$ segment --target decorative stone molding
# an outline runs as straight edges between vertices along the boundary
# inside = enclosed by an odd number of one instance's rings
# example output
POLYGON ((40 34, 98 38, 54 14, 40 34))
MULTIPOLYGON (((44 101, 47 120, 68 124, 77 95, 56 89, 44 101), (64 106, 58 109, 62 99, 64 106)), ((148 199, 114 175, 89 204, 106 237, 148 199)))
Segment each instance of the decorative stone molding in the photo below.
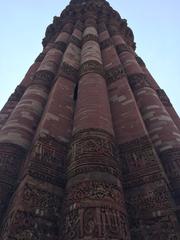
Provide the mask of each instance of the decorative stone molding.
POLYGON ((81 77, 86 74, 89 73, 97 73, 103 76, 104 74, 103 65, 96 61, 91 60, 89 61, 88 61, 82 64, 80 68, 80 75, 81 77))
POLYGON ((46 135, 47 136, 39 137, 39 138, 35 143, 31 152, 29 159, 27 159, 27 162, 25 166, 24 172, 29 175, 36 179, 50 183, 57 186, 64 187, 65 182, 64 169, 64 162, 66 157, 67 151, 67 146, 64 142, 60 142, 50 136, 46 135))
POLYGON ((128 76, 129 83, 133 91, 135 91, 141 89, 141 88, 150 87, 150 85, 148 81, 147 82, 147 78, 146 75, 141 73, 136 73, 138 74, 135 74, 128 76))
POLYGON ((11 197, 16 187, 17 181, 18 176, 23 159, 24 160, 26 152, 23 148, 17 145, 9 143, 0 143, 0 200, 1 198, 0 205, 0 223, 2 219, 7 208, 11 197))
POLYGON ((106 71, 105 72, 105 77, 107 81, 108 84, 110 84, 119 79, 123 77, 124 75, 125 77, 125 73, 122 65, 118 65, 118 66, 112 68, 106 71))
POLYGON ((67 79, 74 81, 72 82, 76 82, 78 80, 79 72, 79 71, 72 66, 68 64, 65 62, 64 61, 61 65, 59 75, 65 77, 69 78, 67 79))
POLYGON ((75 134, 72 139, 72 143, 68 155, 68 164, 67 168, 69 177, 75 176, 82 173, 98 171, 101 172, 108 172, 114 175, 119 177, 120 173, 118 169, 116 160, 117 152, 116 146, 113 138, 110 134, 102 130, 98 129, 89 129, 87 130, 81 131, 75 134))
POLYGON ((165 170, 168 177, 173 190, 173 195, 174 199, 178 206, 179 205, 180 205, 180 167, 180 148, 174 148, 166 150, 159 154, 160 158, 165 170))
POLYGON ((54 77, 54 74, 51 72, 46 70, 43 70, 36 72, 31 83, 32 84, 38 84, 43 85, 48 87, 52 86, 54 77))
POLYGON ((152 182, 155 180, 160 180, 163 176, 157 171, 159 167, 158 159, 153 148, 153 146, 148 136, 144 136, 144 137, 133 140, 133 141, 129 142, 119 145, 119 156, 121 160, 123 176, 126 183, 125 184, 126 188, 133 187, 135 187, 140 184, 144 184, 152 182), (147 167, 149 169, 149 173, 147 169, 147 167), (146 175, 144 176, 145 171, 146 175))

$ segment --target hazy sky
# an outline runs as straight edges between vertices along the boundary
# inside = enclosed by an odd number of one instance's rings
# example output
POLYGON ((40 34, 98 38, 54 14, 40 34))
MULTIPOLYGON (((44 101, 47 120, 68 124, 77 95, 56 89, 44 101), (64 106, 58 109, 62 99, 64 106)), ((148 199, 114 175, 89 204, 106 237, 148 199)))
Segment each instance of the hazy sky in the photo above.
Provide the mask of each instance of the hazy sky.
MULTIPOLYGON (((180 113, 180 60, 180 26, 180 0, 153 0, 149 1, 143 0, 109 0, 109 3, 120 13, 121 17, 126 18, 135 35, 135 40, 137 44, 137 54, 142 57, 151 73, 162 88, 166 91, 179 115, 180 113)), ((1 55, 0 62, 0 110, 10 95, 23 78, 28 69, 42 49, 41 41, 44 36, 46 27, 52 22, 53 16, 58 15, 68 3, 68 0, 11 0, 11 1, 1 1, 0 28, 0 51, 1 55)))

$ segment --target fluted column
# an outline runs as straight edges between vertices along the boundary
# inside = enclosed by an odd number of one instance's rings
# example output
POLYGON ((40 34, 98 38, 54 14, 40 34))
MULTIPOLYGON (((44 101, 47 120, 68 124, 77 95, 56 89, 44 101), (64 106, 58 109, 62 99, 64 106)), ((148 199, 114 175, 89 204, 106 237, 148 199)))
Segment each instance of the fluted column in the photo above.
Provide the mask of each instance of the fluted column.
MULTIPOLYGON (((59 76, 52 90, 44 113, 36 133, 33 143, 33 147, 29 153, 24 166, 21 171, 21 182, 14 195, 13 200, 9 209, 8 214, 4 220, 3 229, 1 235, 4 239, 9 239, 13 236, 18 238, 23 236, 29 239, 34 239, 35 236, 39 239, 48 239, 51 237, 57 238, 58 228, 58 223, 59 215, 63 194, 63 188, 65 181, 63 171, 63 165, 67 150, 67 146, 71 132, 71 125, 73 110, 73 100, 74 84, 69 80, 59 76), (12 224, 12 221, 16 221, 16 225, 12 224), (11 221, 8 219, 14 219, 11 221), (19 219, 20 216, 21 222, 19 219)), ((58 39, 67 44, 70 34, 67 35, 67 39, 63 39, 65 34, 61 33, 58 39)), ((58 58, 56 63, 54 62, 58 67, 58 58)))
MULTIPOLYGON (((71 75, 70 73, 64 77, 58 74, 56 82, 50 94, 47 105, 36 133, 33 143, 33 147, 29 153, 26 161, 21 173, 21 182, 16 192, 7 216, 4 222, 4 229, 2 235, 3 239, 10 239, 12 236, 16 238, 26 237, 28 239, 33 239, 35 238, 45 240, 58 238, 59 221, 61 217, 60 214, 64 191, 65 180, 64 167, 67 151, 68 144, 71 136, 72 128, 72 122, 74 107, 74 102, 73 97, 75 85, 71 79, 71 75), (16 220, 16 225, 10 223, 16 220)), ((76 48, 74 44, 70 42, 64 54, 61 65, 65 62, 70 66, 79 68, 80 54, 80 48, 76 48), (73 51, 75 47, 77 51, 73 51)), ((78 35, 79 41, 81 41, 81 32, 77 29, 75 29, 71 37, 78 35)))
POLYGON ((95 21, 91 18, 86 20, 86 27, 83 36, 83 43, 81 55, 81 64, 79 86, 78 95, 74 120, 73 135, 70 149, 68 155, 67 170, 68 180, 66 188, 66 195, 64 203, 64 214, 62 230, 60 234, 60 239, 66 240, 79 239, 130 239, 129 237, 123 193, 119 172, 117 167, 116 150, 116 146, 114 140, 114 135, 105 79, 102 75, 102 63, 95 21))
POLYGON ((146 75, 147 80, 151 87, 156 91, 159 98, 164 106, 166 110, 167 111, 174 122, 179 129, 180 131, 180 119, 172 104, 165 91, 159 87, 159 86, 146 67, 145 63, 143 61, 140 57, 136 55, 136 59, 138 63, 141 67, 143 71, 146 75))
POLYGON ((24 92, 28 86, 32 79, 36 71, 39 66, 40 63, 39 62, 35 62, 29 69, 21 83, 17 86, 14 92, 9 98, 7 102, 4 106, 0 112, 0 130, 4 124, 7 120, 18 103, 22 96, 23 96, 24 92))
POLYGON ((148 134, 137 105, 133 94, 129 85, 127 77, 125 73, 124 67, 120 61, 116 50, 114 44, 118 50, 124 49, 125 42, 117 31, 111 39, 105 25, 100 23, 99 28, 100 33, 99 36, 102 53, 103 62, 108 86, 110 103, 114 127, 115 133, 119 146, 119 159, 123 174, 123 184, 128 213, 132 239, 145 239, 150 236, 154 239, 162 239, 166 236, 177 236, 177 219, 172 209, 174 206, 168 187, 166 177, 148 134), (163 225, 168 222, 170 229, 163 230, 163 225), (162 229, 158 229, 160 225, 162 229))
POLYGON ((1 175, 0 178, 0 186, 2 190, 0 192, 0 201, 1 205, 0 209, 0 216, 2 217, 7 205, 16 185, 17 178, 20 168, 25 157, 26 153, 30 147, 33 138, 40 119, 47 101, 49 92, 58 69, 63 53, 59 50, 55 48, 51 48, 46 54, 42 62, 36 72, 34 76, 33 80, 31 84, 26 90, 24 94, 9 118, 6 123, 2 128, 0 132, 0 145, 1 149, 0 154, 0 163, 1 161, 0 170, 1 175))
POLYGON ((158 154, 160 158, 169 180, 173 189, 173 195, 177 204, 179 204, 180 184, 180 169, 178 165, 180 160, 179 156, 180 148, 180 133, 177 127, 174 123, 172 119, 169 115, 159 98, 156 91, 152 88, 147 80, 146 76, 137 62, 134 54, 129 50, 125 44, 120 46, 120 49, 117 45, 117 50, 121 61, 123 65, 128 76, 129 82, 130 85, 135 97, 140 111, 151 139, 158 154))

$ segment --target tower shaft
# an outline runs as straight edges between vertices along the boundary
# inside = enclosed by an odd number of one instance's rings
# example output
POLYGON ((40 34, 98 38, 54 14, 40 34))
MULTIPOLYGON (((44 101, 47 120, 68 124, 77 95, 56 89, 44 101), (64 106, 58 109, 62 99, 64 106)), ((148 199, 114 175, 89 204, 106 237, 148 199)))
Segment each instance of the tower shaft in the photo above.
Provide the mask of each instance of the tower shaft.
POLYGON ((105 240, 109 239, 118 240, 155 240, 180 239, 179 231, 180 207, 180 120, 165 92, 160 88, 147 69, 144 62, 136 53, 133 32, 127 25, 126 21, 104 0, 72 0, 59 17, 55 17, 53 23, 48 26, 43 43, 43 50, 28 71, 25 77, 0 112, 0 235, 3 240, 17 239, 40 240, 105 240))

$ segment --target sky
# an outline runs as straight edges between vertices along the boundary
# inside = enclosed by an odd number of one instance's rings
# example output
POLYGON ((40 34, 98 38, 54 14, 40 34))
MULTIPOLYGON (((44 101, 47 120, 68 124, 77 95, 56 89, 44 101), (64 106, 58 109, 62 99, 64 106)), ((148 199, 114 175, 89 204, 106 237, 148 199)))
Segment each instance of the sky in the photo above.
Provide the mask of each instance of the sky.
MULTIPOLYGON (((180 116, 180 45, 180 13, 180 0, 153 0, 149 1, 145 0, 108 0, 112 7, 119 12, 122 18, 126 18, 130 27, 133 31, 135 36, 135 41, 137 45, 137 53, 144 61, 147 67, 162 89, 165 90, 175 108, 180 116)), ((44 37, 47 26, 52 22, 53 16, 59 16, 61 12, 69 2, 69 0, 7 0, 1 2, 0 27, 0 79, 0 110, 16 87, 20 83, 30 66, 38 55, 42 50, 41 42, 44 37)))

